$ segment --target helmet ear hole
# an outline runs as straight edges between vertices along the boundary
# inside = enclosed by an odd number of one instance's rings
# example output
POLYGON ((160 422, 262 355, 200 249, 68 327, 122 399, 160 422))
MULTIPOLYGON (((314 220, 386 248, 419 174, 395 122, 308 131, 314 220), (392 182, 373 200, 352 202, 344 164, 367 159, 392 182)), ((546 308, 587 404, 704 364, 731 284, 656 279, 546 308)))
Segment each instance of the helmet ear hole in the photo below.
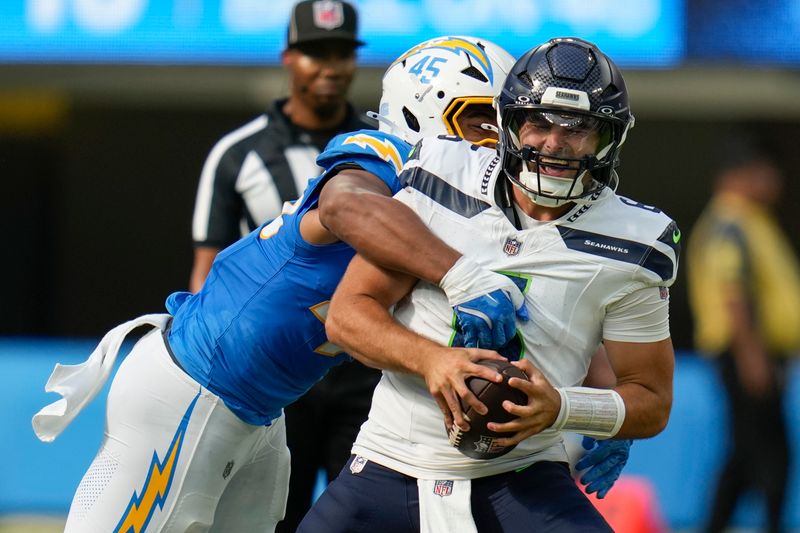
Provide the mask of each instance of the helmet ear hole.
POLYGON ((489 83, 488 78, 475 67, 476 66, 471 65, 467 68, 462 70, 461 73, 477 80, 484 83, 489 83))
POLYGON ((534 85, 533 81, 530 74, 528 72, 524 72, 519 75, 520 82, 521 81, 522 82, 530 88, 533 89, 534 85))
POLYGON ((601 98, 611 99, 621 92, 617 87, 617 86, 612 83, 605 88, 601 94, 601 98))
POLYGON ((420 132, 420 125, 418 119, 414 115, 405 105, 402 109, 403 116, 407 125, 412 131, 416 132, 420 132))

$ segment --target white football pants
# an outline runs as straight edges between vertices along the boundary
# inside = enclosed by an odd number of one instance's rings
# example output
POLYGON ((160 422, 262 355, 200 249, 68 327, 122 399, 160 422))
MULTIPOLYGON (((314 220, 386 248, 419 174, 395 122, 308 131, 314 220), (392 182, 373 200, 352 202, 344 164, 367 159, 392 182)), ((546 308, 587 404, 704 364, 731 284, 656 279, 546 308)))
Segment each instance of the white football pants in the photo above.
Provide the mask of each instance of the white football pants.
POLYGON ((140 340, 120 366, 111 386, 107 404, 105 433, 99 452, 80 483, 71 505, 65 533, 129 533, 271 532, 283 517, 288 493, 289 451, 286 446, 284 417, 277 418, 271 426, 253 426, 242 421, 227 408, 219 397, 206 390, 176 366, 168 354, 159 329, 154 329, 140 340))

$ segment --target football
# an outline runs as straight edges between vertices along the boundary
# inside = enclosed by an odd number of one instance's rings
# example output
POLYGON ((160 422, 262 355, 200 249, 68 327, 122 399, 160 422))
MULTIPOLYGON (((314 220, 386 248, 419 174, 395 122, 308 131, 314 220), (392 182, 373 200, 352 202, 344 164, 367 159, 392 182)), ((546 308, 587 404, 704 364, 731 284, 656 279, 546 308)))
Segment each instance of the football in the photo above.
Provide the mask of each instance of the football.
POLYGON ((488 409, 487 415, 480 415, 462 400, 462 409, 470 425, 470 430, 466 432, 454 425, 449 434, 450 443, 466 456, 483 460, 499 457, 511 451, 516 446, 500 447, 494 444, 496 439, 511 436, 513 433, 500 433, 489 430, 486 426, 489 422, 503 423, 517 418, 502 407, 503 401, 507 400, 520 405, 527 405, 527 396, 521 391, 510 386, 507 382, 512 376, 527 380, 528 376, 523 371, 506 361, 484 360, 477 363, 494 369, 505 378, 499 384, 477 377, 468 377, 465 383, 469 388, 488 409))

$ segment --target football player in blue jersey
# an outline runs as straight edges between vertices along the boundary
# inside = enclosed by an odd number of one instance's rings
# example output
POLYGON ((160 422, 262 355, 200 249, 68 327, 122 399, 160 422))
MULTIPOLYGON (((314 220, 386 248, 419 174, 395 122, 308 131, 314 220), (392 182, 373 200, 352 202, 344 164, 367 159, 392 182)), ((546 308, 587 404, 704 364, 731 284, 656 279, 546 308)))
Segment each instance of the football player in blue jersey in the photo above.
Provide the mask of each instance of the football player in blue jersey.
POLYGON ((364 130, 335 137, 317 160, 325 172, 311 182, 303 195, 280 215, 219 254, 203 287, 198 293, 176 292, 167 299, 168 314, 146 315, 112 329, 85 363, 72 367, 58 365, 45 388, 65 396, 34 415, 33 426, 40 439, 51 442, 99 391, 111 372, 122 339, 140 325, 156 326, 136 344, 115 375, 108 398, 105 434, 100 450, 75 492, 66 527, 66 532, 271 531, 283 516, 288 487, 289 463, 282 409, 309 389, 328 369, 350 357, 326 338, 325 323, 329 301, 355 249, 371 260, 440 286, 447 295, 466 345, 458 373, 430 383, 431 389, 460 423, 459 396, 479 409, 486 409, 463 385, 466 375, 479 375, 494 381, 502 378, 475 361, 501 357, 492 350, 515 335, 516 319, 526 320, 523 295, 509 278, 486 269, 435 237, 410 209, 390 197, 402 188, 398 174, 414 142, 425 135, 459 135, 479 143, 491 143, 492 101, 514 59, 493 43, 470 37, 445 37, 420 45, 394 62, 387 71, 379 113, 380 131, 364 130))

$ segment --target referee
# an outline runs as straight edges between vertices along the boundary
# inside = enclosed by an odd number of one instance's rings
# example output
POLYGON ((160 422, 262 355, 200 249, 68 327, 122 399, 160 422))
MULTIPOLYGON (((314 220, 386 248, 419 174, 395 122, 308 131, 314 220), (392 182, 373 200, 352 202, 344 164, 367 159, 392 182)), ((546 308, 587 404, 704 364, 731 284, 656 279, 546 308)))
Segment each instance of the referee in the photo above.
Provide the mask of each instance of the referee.
MULTIPOLYGON (((283 202, 298 198, 309 180, 321 173, 314 160, 329 140, 337 134, 372 127, 357 116, 346 98, 356 69, 356 49, 363 44, 357 37, 357 13, 351 4, 333 0, 304 0, 294 5, 288 27, 286 48, 282 53, 282 63, 289 73, 289 96, 274 102, 268 111, 221 138, 209 153, 201 174, 193 216, 194 259, 189 288, 195 293, 202 287, 217 253, 266 221, 279 215, 283 202)), ((338 474, 348 457, 360 425, 367 417, 373 389, 381 374, 358 363, 338 365, 306 395, 286 409, 287 443, 292 453, 289 498, 285 519, 277 528, 277 532, 293 532, 310 506, 318 471, 322 467, 331 481, 338 474)))
POLYGON ((289 96, 274 102, 269 110, 220 139, 208 155, 201 174, 193 217, 194 261, 189 290, 199 291, 217 253, 280 212, 283 202, 298 198, 309 180, 320 173, 314 159, 333 136, 340 133, 373 127, 360 119, 346 99, 356 68, 356 49, 363 44, 356 36, 357 14, 348 3, 304 0, 295 5, 288 28, 287 47, 282 53, 282 63, 289 73, 289 96))

